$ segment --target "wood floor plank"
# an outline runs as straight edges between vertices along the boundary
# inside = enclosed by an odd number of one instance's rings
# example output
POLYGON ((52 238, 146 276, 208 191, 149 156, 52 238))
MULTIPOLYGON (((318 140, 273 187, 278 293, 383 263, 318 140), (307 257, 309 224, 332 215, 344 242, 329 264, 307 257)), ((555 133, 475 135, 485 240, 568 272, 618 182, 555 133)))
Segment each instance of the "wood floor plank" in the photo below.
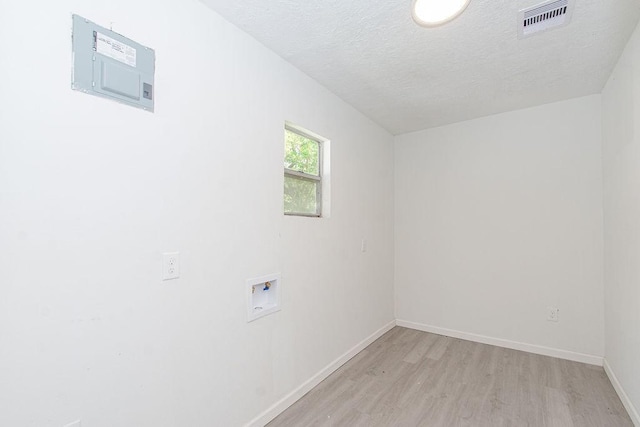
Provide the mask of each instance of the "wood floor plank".
POLYGON ((271 427, 289 426, 348 427, 357 426, 442 427, 524 427, 634 427, 630 419, 602 368, 564 360, 441 336, 399 327, 395 327, 353 358, 306 395, 267 425, 271 427))
POLYGON ((411 350, 403 360, 406 362, 415 364, 422 360, 427 352, 436 341, 438 338, 438 336, 434 334, 427 334, 427 336, 416 340, 411 350))
POLYGON ((566 392, 552 388, 546 388, 545 393, 545 399, 544 403, 545 407, 545 426, 552 427, 570 427, 574 426, 566 394, 566 392))

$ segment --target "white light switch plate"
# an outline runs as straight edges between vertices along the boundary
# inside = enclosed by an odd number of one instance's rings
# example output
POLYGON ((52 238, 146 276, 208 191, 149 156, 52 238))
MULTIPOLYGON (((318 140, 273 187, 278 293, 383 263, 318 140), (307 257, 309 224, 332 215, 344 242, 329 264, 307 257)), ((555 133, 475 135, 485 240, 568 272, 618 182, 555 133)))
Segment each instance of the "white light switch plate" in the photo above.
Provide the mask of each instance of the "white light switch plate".
POLYGON ((179 252, 172 252, 170 253, 163 253, 162 258, 162 280, 169 280, 176 279, 180 277, 180 256, 179 252))

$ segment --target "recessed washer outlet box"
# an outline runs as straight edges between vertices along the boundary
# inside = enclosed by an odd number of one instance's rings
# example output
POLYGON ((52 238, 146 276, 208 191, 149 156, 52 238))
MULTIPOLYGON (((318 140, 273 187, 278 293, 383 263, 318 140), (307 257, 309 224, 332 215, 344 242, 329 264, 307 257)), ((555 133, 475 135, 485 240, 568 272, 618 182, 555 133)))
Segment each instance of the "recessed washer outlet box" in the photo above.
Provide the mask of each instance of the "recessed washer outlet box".
POLYGON ((554 0, 547 1, 536 6, 525 9, 519 11, 518 18, 518 38, 525 38, 544 31, 565 26, 570 22, 573 12, 574 0, 554 0))
POLYGON ((264 276, 257 278, 247 280, 247 294, 248 322, 250 322, 270 314, 280 311, 280 298, 281 282, 279 274, 271 274, 273 275, 264 276))
POLYGON ((155 63, 155 51, 151 49, 77 15, 72 15, 73 26, 72 41, 73 62, 72 75, 72 89, 113 100, 145 110, 153 112, 155 95, 154 85, 155 63))

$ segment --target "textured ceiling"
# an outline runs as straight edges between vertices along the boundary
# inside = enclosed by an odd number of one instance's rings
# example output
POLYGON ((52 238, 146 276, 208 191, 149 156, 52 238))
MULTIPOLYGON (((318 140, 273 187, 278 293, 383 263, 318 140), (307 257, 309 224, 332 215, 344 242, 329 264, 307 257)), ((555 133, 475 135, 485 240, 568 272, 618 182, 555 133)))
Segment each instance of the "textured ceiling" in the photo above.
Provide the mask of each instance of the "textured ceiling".
POLYGON ((447 25, 428 29, 417 26, 411 18, 411 0, 201 0, 215 11, 274 51, 392 133, 399 134, 502 112, 600 92, 640 17, 640 0, 576 0, 572 19, 568 25, 523 39, 517 37, 517 16, 520 9, 540 4, 541 0, 473 0, 461 16, 447 25))

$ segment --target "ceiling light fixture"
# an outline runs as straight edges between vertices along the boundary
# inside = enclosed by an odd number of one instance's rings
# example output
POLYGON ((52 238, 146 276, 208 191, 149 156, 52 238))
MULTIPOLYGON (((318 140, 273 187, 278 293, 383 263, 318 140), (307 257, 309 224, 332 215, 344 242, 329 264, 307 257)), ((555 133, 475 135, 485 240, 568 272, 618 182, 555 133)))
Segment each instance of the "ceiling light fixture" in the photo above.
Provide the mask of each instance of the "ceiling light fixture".
POLYGON ((446 23, 452 20, 461 14, 469 4, 470 0, 413 0, 412 14, 415 21, 420 25, 426 27, 435 27, 446 23))

